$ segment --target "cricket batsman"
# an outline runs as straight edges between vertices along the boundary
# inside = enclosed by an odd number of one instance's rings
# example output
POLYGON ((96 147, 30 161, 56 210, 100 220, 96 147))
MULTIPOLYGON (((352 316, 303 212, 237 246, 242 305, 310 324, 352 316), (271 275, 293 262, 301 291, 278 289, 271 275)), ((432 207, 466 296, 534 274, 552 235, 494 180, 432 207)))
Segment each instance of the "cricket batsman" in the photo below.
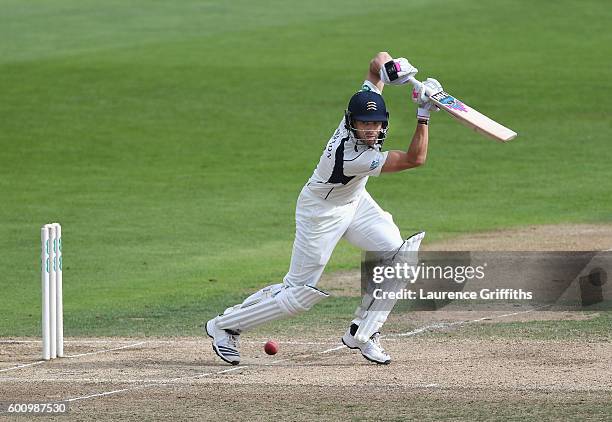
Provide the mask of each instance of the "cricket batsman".
MULTIPOLYGON (((212 341, 213 351, 225 361, 236 366, 240 360, 238 339, 242 333, 267 322, 305 312, 329 295, 316 286, 336 245, 342 238, 365 251, 391 251, 398 255, 404 252, 417 251, 425 233, 419 232, 404 240, 390 214, 382 210, 365 188, 369 177, 415 168, 425 163, 428 147, 428 126, 431 110, 438 110, 425 93, 443 91, 436 79, 429 79, 412 91, 412 100, 417 103, 416 128, 406 151, 397 150, 381 151, 389 125, 389 116, 382 94, 385 84, 402 85, 418 72, 405 58, 394 59, 386 52, 380 52, 370 62, 367 76, 360 90, 351 97, 342 120, 323 150, 319 163, 298 197, 296 208, 296 231, 289 271, 281 283, 265 287, 206 323, 205 328, 212 341)), ((366 294, 355 313, 355 317, 342 338, 342 342, 351 349, 358 349, 367 360, 380 364, 389 364, 391 359, 380 344, 379 333, 390 311, 375 310, 373 298, 366 294)))

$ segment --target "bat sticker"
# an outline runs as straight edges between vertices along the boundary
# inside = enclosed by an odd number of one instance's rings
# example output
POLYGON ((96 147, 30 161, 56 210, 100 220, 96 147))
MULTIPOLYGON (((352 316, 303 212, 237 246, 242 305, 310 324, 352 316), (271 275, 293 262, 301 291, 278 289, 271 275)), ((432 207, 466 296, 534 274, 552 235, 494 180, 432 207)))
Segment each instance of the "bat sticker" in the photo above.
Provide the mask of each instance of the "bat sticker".
POLYGON ((432 99, 438 101, 443 105, 449 108, 460 111, 466 112, 468 111, 463 103, 459 100, 455 98, 443 91, 442 91, 432 96, 432 99))

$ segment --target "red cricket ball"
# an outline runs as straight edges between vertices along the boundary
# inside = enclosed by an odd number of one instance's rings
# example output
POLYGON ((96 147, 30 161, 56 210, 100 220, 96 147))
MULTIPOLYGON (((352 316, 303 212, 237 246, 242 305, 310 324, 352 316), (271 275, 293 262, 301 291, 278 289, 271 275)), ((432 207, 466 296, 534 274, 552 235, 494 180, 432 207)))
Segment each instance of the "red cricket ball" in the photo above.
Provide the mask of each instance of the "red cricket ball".
POLYGON ((279 348, 279 347, 278 343, 272 340, 269 341, 264 344, 264 351, 269 355, 274 355, 278 352, 279 348))

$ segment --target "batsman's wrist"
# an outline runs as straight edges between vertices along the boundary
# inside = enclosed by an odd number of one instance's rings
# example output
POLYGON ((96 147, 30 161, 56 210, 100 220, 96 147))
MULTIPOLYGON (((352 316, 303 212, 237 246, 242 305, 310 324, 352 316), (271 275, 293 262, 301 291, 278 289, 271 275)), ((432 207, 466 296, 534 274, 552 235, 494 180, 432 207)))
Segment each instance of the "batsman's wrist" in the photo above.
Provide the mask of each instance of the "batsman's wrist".
POLYGON ((428 109, 424 108, 418 107, 416 116, 417 118, 417 120, 429 120, 430 116, 430 112, 428 109))
POLYGON ((419 118, 417 120, 417 124, 426 125, 428 125, 429 119, 425 119, 419 118))

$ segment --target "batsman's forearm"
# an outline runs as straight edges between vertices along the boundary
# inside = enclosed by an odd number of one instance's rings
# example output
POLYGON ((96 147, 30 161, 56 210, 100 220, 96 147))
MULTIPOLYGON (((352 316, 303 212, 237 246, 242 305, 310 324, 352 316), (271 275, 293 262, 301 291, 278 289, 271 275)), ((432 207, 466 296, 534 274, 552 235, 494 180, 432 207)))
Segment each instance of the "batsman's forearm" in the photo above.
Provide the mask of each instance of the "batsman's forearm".
POLYGON ((412 140, 407 152, 410 161, 416 165, 419 166, 425 163, 427 155, 428 145, 428 125, 424 124, 418 123, 415 130, 412 140))
POLYGON ((388 61, 393 59, 390 54, 386 52, 379 52, 370 62, 368 73, 366 76, 366 79, 373 83, 378 88, 381 93, 384 87, 384 83, 380 79, 379 72, 380 68, 388 61))
POLYGON ((382 172, 391 173, 405 170, 417 167, 423 165, 426 159, 428 146, 428 129, 427 125, 418 123, 416 129, 407 151, 396 150, 392 150, 388 152, 387 158, 382 168, 382 172))

